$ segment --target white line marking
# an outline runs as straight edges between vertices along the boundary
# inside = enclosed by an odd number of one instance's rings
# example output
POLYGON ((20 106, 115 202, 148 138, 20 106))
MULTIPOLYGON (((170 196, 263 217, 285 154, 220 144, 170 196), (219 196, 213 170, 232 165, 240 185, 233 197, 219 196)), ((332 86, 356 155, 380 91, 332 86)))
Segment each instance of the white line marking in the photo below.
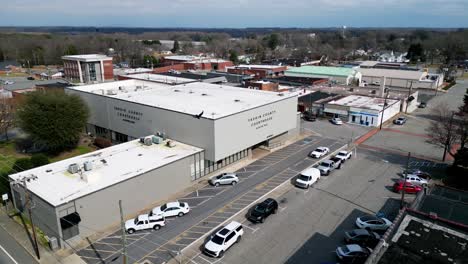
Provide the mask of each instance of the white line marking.
POLYGON ((280 210, 280 212, 284 211, 287 207, 286 205, 285 207, 281 207, 280 210))
POLYGON ((197 257, 199 257, 205 261, 209 263, 213 263, 212 262, 208 260, 201 256, 201 254, 197 257))

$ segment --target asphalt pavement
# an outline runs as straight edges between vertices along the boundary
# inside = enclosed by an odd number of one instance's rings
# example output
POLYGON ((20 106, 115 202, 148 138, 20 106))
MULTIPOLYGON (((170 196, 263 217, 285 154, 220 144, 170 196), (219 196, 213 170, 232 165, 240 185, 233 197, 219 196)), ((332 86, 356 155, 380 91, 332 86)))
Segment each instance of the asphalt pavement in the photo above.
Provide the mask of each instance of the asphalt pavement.
MULTIPOLYGON (((388 219, 393 220, 398 211, 400 203, 400 195, 391 191, 391 187, 395 180, 401 179, 399 175, 406 164, 406 157, 377 151, 358 149, 356 155, 345 163, 341 170, 336 170, 326 177, 322 177, 320 181, 310 189, 306 190, 296 188, 290 184, 289 189, 281 193, 274 193, 270 196, 279 201, 279 210, 277 214, 271 216, 262 224, 252 224, 242 215, 234 219, 243 223, 245 233, 240 243, 234 245, 225 253, 224 257, 218 259, 209 257, 200 252, 199 246, 195 246, 191 249, 199 252, 185 263, 200 264, 226 264, 247 263, 266 264, 287 263, 291 264, 326 263, 337 263, 335 252, 336 247, 344 244, 343 237, 344 231, 355 229, 355 222, 356 218, 365 214, 375 214, 382 211, 388 219)), ((429 171, 433 168, 445 165, 423 160, 411 159, 412 167, 429 171)), ((414 199, 415 195, 405 195, 406 202, 410 202, 414 199)))
POLYGON ((15 239, 8 234, 1 226, 0 229, 0 264, 36 264, 38 263, 22 246, 17 243, 15 239))
MULTIPOLYGON (((274 189, 286 181, 288 181, 302 170, 313 164, 316 160, 308 158, 307 154, 319 146, 328 146, 332 151, 342 147, 345 143, 333 139, 311 136, 283 148, 268 155, 237 171, 240 181, 236 186, 231 186, 216 188, 207 185, 199 190, 197 194, 191 193, 179 198, 180 201, 190 201, 192 209, 190 213, 182 217, 169 219, 167 225, 158 231, 143 231, 127 236, 128 243, 127 250, 129 263, 164 263, 178 257, 182 250, 217 227, 223 222, 236 214, 253 203, 260 197, 274 189)), ((106 237, 81 250, 77 254, 86 262, 90 264, 105 263, 122 263, 120 231, 118 231, 106 237)))

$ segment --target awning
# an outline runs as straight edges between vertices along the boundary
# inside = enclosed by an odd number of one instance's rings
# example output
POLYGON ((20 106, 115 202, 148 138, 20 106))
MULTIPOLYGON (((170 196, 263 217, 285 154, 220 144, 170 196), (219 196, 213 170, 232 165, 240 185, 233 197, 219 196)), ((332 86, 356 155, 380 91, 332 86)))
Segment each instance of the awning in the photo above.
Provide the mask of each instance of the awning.
POLYGON ((75 212, 68 215, 61 218, 60 217, 60 222, 62 229, 66 229, 78 224, 80 221, 81 223, 81 218, 79 214, 76 212, 75 212))

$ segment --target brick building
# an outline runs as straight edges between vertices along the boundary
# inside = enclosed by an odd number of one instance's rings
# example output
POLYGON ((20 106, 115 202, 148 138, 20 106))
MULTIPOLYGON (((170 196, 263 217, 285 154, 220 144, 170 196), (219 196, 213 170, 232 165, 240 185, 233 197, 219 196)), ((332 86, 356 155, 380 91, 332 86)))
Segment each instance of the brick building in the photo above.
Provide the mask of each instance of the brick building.
POLYGON ((284 76, 285 71, 287 70, 287 66, 267 65, 237 65, 239 66, 229 67, 227 68, 227 72, 235 74, 237 74, 254 75, 256 79, 269 78, 274 78, 284 76))
POLYGON ((84 55, 77 55, 63 56, 62 58, 64 65, 64 70, 65 78, 72 82, 87 83, 103 82, 107 80, 113 80, 113 67, 112 58, 105 55, 95 54, 88 54, 84 55))

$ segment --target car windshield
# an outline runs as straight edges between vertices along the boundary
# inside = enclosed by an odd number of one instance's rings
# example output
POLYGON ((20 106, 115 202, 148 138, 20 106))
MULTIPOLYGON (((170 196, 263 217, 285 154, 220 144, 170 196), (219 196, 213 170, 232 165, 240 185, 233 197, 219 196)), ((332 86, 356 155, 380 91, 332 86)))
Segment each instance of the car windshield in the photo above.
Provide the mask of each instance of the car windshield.
POLYGON ((301 175, 300 175, 298 179, 305 181, 307 181, 311 178, 309 176, 301 175))
POLYGON ((337 162, 341 161, 341 159, 336 157, 334 157, 330 159, 333 160, 331 161, 337 162))
POLYGON ((323 149, 318 148, 314 151, 319 152, 320 152, 320 153, 324 151, 323 149))
POLYGON ((329 167, 330 165, 330 163, 326 162, 322 162, 321 161, 320 166, 329 167))
POLYGON ((398 118, 398 120, 402 121, 406 119, 403 118, 398 118))
POLYGON ((368 221, 372 220, 376 220, 377 218, 373 216, 364 216, 360 218, 362 219, 361 220, 365 222, 368 221))
POLYGON ((179 206, 182 208, 185 207, 185 204, 181 202, 179 202, 179 206))
POLYGON ((345 247, 341 247, 341 248, 343 252, 344 254, 345 252, 345 254, 350 252, 351 251, 347 248, 349 247, 343 246, 345 247))
POLYGON ((216 244, 221 245, 222 245, 224 241, 224 238, 221 237, 217 235, 216 235, 210 240, 216 244))
POLYGON ((167 208, 167 204, 165 204, 160 207, 161 211, 165 211, 167 208))
POLYGON ((260 204, 256 206, 254 210, 255 211, 259 213, 263 213, 266 209, 267 208, 263 205, 260 204))
POLYGON ((134 220, 134 224, 137 225, 138 223, 138 218, 135 218, 134 220))

